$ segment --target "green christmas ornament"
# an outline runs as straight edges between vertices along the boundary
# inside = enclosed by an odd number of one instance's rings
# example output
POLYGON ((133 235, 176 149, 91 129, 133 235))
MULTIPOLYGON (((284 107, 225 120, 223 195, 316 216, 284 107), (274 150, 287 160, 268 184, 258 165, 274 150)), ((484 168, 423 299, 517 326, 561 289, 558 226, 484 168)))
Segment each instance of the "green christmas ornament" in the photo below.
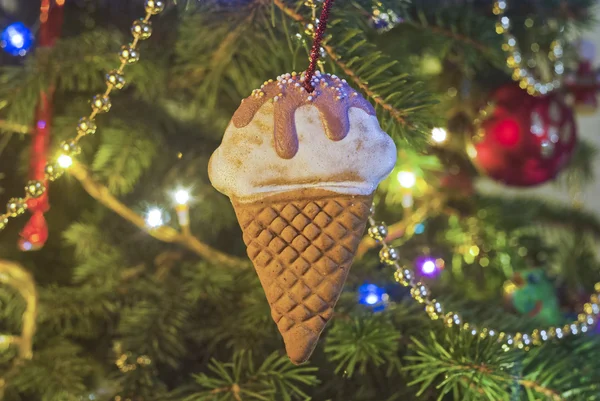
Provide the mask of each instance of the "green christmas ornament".
POLYGON ((559 303, 554 285, 547 276, 544 270, 537 268, 524 270, 516 273, 512 280, 511 280, 515 287, 511 295, 512 304, 519 313, 539 319, 546 324, 551 325, 560 324, 562 320, 562 314, 560 310, 559 303))

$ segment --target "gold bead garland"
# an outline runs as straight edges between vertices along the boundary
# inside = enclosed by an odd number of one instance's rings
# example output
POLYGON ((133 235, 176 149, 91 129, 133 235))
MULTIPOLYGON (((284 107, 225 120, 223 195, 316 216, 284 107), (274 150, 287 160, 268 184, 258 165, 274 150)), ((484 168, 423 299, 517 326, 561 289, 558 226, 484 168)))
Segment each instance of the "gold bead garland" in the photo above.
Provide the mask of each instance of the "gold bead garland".
MULTIPOLYGON (((115 353, 116 358, 115 363, 120 372, 125 374, 136 370, 148 368, 152 365, 152 361, 150 357, 146 355, 140 355, 136 356, 130 352, 124 352, 122 343, 120 341, 116 341, 113 345, 113 350, 115 353)), ((115 395, 113 401, 139 401, 143 398, 130 395, 120 395, 115 395)))
MULTIPOLYGON (((508 6, 508 0, 495 0, 493 8, 493 13, 498 16, 498 21, 496 24, 496 33, 504 35, 505 42, 502 46, 503 50, 508 54, 507 61, 507 66, 513 70, 512 76, 513 80, 518 81, 521 88, 526 89, 529 94, 534 95, 544 95, 560 87, 561 83, 558 77, 564 73, 564 65, 561 60, 563 55, 563 49, 561 40, 557 39, 552 42, 550 48, 548 55, 549 59, 554 63, 553 67, 554 77, 549 81, 545 82, 540 79, 535 78, 533 72, 528 69, 522 55, 515 36, 510 33, 511 22, 510 18, 506 15, 506 10, 508 6)), ((539 44, 533 44, 531 49, 535 52, 539 51, 539 44)))
POLYGON ((316 26, 318 26, 317 10, 316 9, 317 7, 316 0, 305 0, 304 2, 304 6, 308 7, 311 9, 312 17, 311 21, 314 21, 314 23, 308 23, 306 27, 305 33, 311 37, 315 35, 316 26))
MULTIPOLYGON (((107 87, 104 93, 98 94, 93 97, 91 103, 91 112, 89 116, 81 118, 77 125, 76 136, 60 144, 60 153, 55 162, 49 163, 45 166, 45 175, 48 180, 53 181, 60 177, 71 164, 73 157, 80 153, 79 140, 85 136, 95 134, 97 127, 94 119, 98 114, 107 112, 111 109, 110 93, 115 89, 122 89, 126 83, 123 73, 125 66, 137 62, 140 56, 137 47, 140 41, 150 38, 152 32, 151 17, 160 13, 165 9, 165 2, 161 0, 145 0, 145 7, 146 14, 144 18, 134 21, 131 28, 133 39, 131 43, 122 47, 119 53, 120 65, 116 70, 112 70, 106 74, 105 80, 107 87)), ((25 197, 13 198, 8 201, 6 213, 0 215, 0 231, 5 228, 9 220, 22 214, 27 210, 27 201, 42 195, 46 189, 44 184, 39 181, 29 181, 25 187, 25 197)))
POLYGON ((144 367, 149 366, 152 362, 150 358, 146 355, 137 356, 139 357, 133 359, 131 352, 127 352, 120 355, 115 362, 115 364, 123 374, 124 373, 135 370, 139 367, 144 367))
POLYGON ((591 295, 590 301, 583 306, 583 313, 579 314, 577 320, 559 327, 552 327, 544 329, 536 329, 529 333, 516 333, 512 334, 486 327, 480 328, 468 322, 464 322, 459 314, 455 312, 445 312, 442 304, 438 301, 431 298, 431 293, 427 285, 416 280, 414 272, 398 263, 399 256, 396 249, 388 245, 385 239, 387 235, 387 225, 382 222, 377 223, 373 217, 373 207, 370 214, 369 219, 370 226, 368 230, 369 236, 381 244, 380 257, 383 263, 390 265, 395 269, 394 276, 395 280, 402 285, 410 288, 410 293, 413 299, 420 303, 425 305, 424 309, 431 320, 441 320, 447 328, 457 327, 461 330, 482 338, 490 337, 495 338, 502 346, 503 350, 518 349, 528 350, 534 346, 538 346, 550 339, 561 339, 569 335, 575 335, 588 332, 594 324, 598 321, 600 313, 600 282, 595 284, 595 293, 591 295))

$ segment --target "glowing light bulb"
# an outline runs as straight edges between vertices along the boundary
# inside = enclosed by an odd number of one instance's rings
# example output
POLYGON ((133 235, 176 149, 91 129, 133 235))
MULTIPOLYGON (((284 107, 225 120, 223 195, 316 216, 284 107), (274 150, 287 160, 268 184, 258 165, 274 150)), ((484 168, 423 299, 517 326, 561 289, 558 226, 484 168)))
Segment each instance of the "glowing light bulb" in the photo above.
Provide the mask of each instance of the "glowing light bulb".
POLYGON ((175 204, 175 208, 178 222, 182 229, 183 235, 190 235, 190 210, 189 203, 191 198, 189 190, 179 188, 172 194, 175 204))
POLYGON ((156 208, 152 208, 147 212, 146 217, 146 223, 149 227, 154 228, 161 226, 164 224, 162 213, 161 209, 156 208))
POLYGON ((190 195, 188 191, 183 189, 180 189, 175 192, 173 196, 175 201, 178 205, 186 205, 189 201, 190 199, 190 195))
POLYGON ((13 32, 11 38, 11 44, 16 47, 20 48, 23 47, 24 41, 25 43, 25 37, 24 39, 23 35, 17 32, 13 32))
POLYGON ((33 35, 30 29, 20 22, 16 22, 6 27, 0 35, 0 46, 8 53, 14 56, 24 56, 32 47, 34 39, 33 35))
POLYGON ((442 143, 446 141, 447 137, 447 132, 444 128, 440 128, 438 127, 433 129, 431 133, 432 140, 437 143, 442 143))
POLYGON ((423 263, 422 270, 423 273, 428 275, 434 273, 436 269, 436 266, 434 262, 430 260, 428 260, 423 263))
POLYGON ((365 297, 365 303, 371 305, 373 305, 379 302, 379 297, 375 294, 370 294, 365 297))
POLYGON ((65 168, 65 169, 70 167, 73 163, 73 161, 71 157, 65 154, 63 154, 58 157, 57 161, 60 167, 65 168))
POLYGON ((362 284, 358 289, 358 299, 360 304, 371 306, 375 306, 375 312, 378 307, 385 308, 385 306, 389 300, 389 296, 384 289, 374 284, 362 284))
POLYGON ((416 177, 414 173, 407 171, 400 171, 397 176, 398 181, 402 187, 407 188, 412 188, 416 183, 416 177))
POLYGON ((432 277, 439 275, 441 271, 444 267, 444 260, 440 258, 436 259, 432 257, 426 256, 424 257, 420 257, 415 261, 415 265, 418 269, 421 274, 425 276, 432 277))

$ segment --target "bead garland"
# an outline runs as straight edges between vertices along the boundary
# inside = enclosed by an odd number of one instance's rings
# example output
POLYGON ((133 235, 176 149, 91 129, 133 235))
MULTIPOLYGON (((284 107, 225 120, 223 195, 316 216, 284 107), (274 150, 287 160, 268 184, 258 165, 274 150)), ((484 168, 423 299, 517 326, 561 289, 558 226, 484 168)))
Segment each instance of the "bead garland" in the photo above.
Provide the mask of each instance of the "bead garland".
POLYGON ((119 369, 122 373, 126 373, 135 370, 139 367, 145 367, 151 365, 152 361, 147 355, 141 355, 136 358, 132 356, 132 352, 127 352, 125 353, 121 353, 116 360, 115 364, 119 369))
MULTIPOLYGON (((81 118, 77 125, 77 135, 71 139, 64 142, 60 145, 61 152, 55 162, 46 164, 45 175, 48 180, 53 181, 60 177, 72 163, 72 157, 80 153, 81 149, 79 145, 80 138, 96 133, 95 117, 99 114, 108 112, 111 108, 110 93, 115 89, 122 89, 126 83, 122 72, 128 64, 136 63, 139 59, 139 52, 137 48, 139 41, 147 39, 151 36, 152 30, 150 18, 162 12, 165 7, 165 0, 145 0, 145 17, 133 22, 131 29, 133 40, 130 44, 122 46, 119 56, 121 63, 118 68, 107 73, 105 77, 107 88, 104 93, 95 95, 92 99, 91 104, 92 111, 89 116, 81 118)), ((45 191, 46 187, 41 181, 30 180, 25 187, 25 196, 12 198, 8 201, 6 213, 0 215, 0 231, 5 228, 9 220, 22 214, 27 210, 27 200, 40 197, 45 191)))
POLYGON ((304 5, 305 6, 311 9, 311 13, 312 17, 311 21, 314 21, 308 23, 305 27, 305 32, 310 38, 314 38, 316 27, 320 24, 316 14, 317 12, 317 7, 316 0, 305 0, 304 5))
POLYGON ((534 95, 544 95, 560 87, 561 83, 558 77, 564 73, 564 65, 561 60, 563 55, 563 48, 561 40, 557 38, 551 44, 548 56, 553 63, 553 67, 554 76, 551 81, 544 82, 543 80, 535 78, 534 73, 528 69, 522 55, 515 36, 510 33, 511 22, 509 17, 505 15, 508 5, 508 0, 495 0, 493 8, 493 13, 498 16, 498 21, 496 24, 496 33, 504 35, 505 42, 502 46, 503 50, 508 54, 507 61, 507 66, 513 70, 512 76, 513 80, 518 81, 521 88, 526 89, 529 94, 534 95))
POLYGON ((561 339, 569 335, 575 335, 588 332, 594 324, 598 321, 600 313, 600 282, 595 285, 595 293, 590 296, 590 301, 584 305, 583 312, 579 314, 577 320, 560 327, 551 327, 544 329, 536 329, 529 333, 509 333, 485 327, 481 328, 464 321, 458 313, 450 311, 446 312, 442 304, 431 297, 431 293, 427 285, 417 280, 414 271, 398 264, 399 256, 397 250, 387 244, 386 239, 388 232, 387 225, 383 222, 376 222, 373 217, 375 207, 371 207, 368 232, 369 236, 382 245, 379 255, 382 262, 395 268, 394 277, 397 282, 406 287, 410 287, 410 293, 413 299, 425 305, 425 310, 431 320, 441 320, 447 328, 455 326, 462 330, 480 338, 493 337, 501 344, 504 351, 512 349, 521 349, 528 351, 531 347, 540 345, 550 339, 561 339))
POLYGON ((374 0, 372 7, 372 13, 370 19, 371 24, 379 33, 387 32, 391 30, 400 23, 402 22, 402 18, 392 9, 386 9, 383 4, 378 0, 374 0))

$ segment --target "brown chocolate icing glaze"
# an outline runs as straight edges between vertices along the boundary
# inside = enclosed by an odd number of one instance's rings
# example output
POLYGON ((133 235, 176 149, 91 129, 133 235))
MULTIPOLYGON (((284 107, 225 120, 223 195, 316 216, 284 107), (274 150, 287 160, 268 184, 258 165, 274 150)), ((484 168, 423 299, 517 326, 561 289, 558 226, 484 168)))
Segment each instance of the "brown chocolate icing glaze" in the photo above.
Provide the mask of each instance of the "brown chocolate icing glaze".
POLYGON ((346 81, 333 75, 316 73, 311 83, 315 89, 311 94, 302 87, 303 75, 292 73, 288 73, 278 77, 276 81, 270 80, 264 83, 261 88, 253 91, 252 95, 244 99, 231 120, 236 128, 241 128, 247 126, 261 107, 268 101, 274 102, 274 139, 275 149, 280 158, 291 159, 297 154, 299 144, 295 121, 295 111, 300 107, 306 105, 313 105, 319 110, 325 133, 330 140, 337 141, 344 139, 348 134, 350 127, 348 112, 351 107, 357 107, 371 115, 375 115, 375 111, 372 105, 348 85, 346 81))

